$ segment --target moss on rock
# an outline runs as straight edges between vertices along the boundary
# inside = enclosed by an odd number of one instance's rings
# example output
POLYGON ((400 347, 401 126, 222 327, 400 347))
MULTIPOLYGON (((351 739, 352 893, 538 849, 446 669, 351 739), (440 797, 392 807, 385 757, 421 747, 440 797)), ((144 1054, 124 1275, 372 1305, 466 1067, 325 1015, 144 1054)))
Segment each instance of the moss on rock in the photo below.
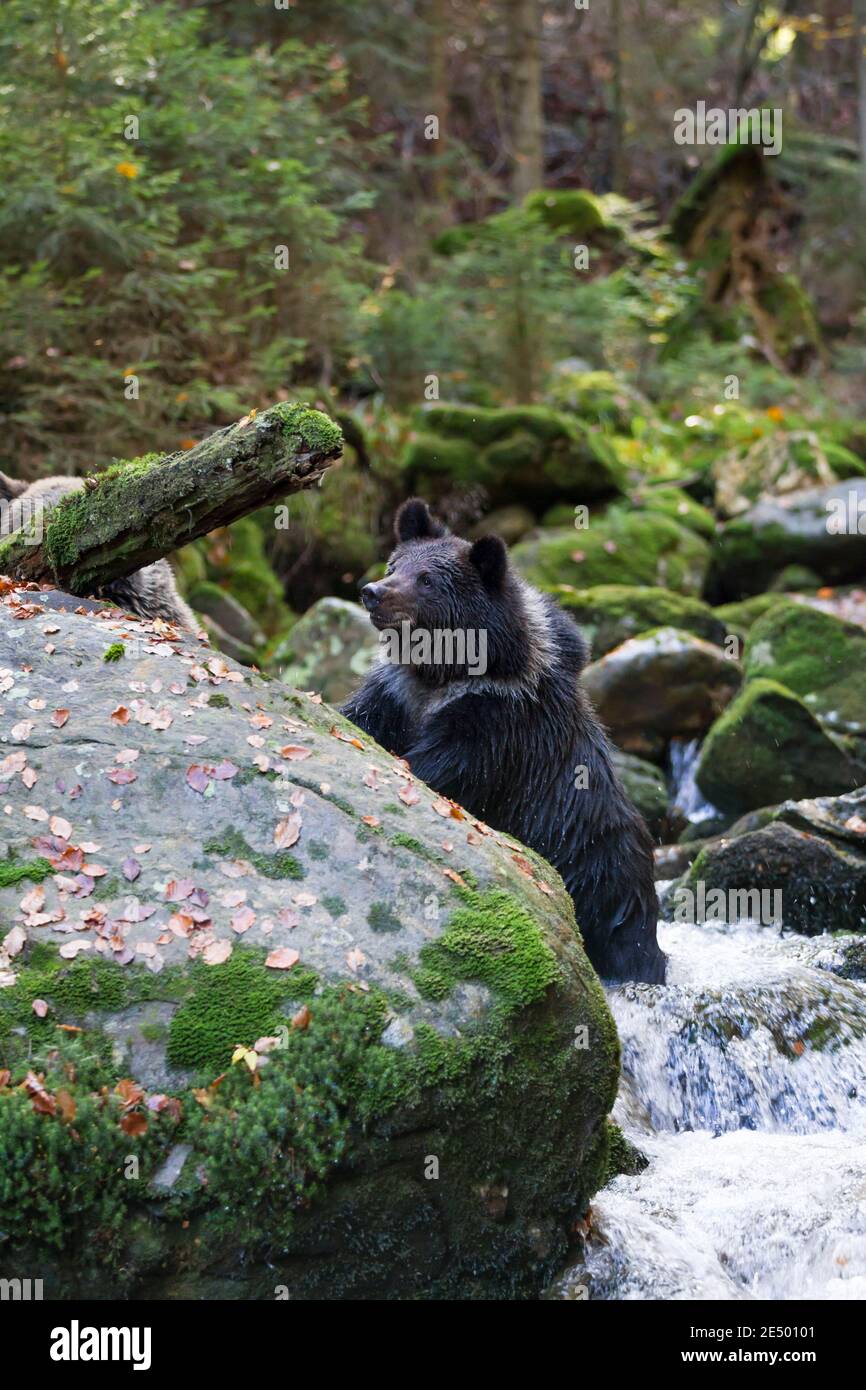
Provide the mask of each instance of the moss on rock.
POLYGON ((581 588, 612 584, 662 587, 694 596, 700 595, 709 562, 709 548, 704 540, 669 518, 659 514, 633 513, 613 506, 605 515, 591 519, 588 528, 544 532, 519 544, 512 552, 512 558, 518 570, 532 583, 548 590, 565 583, 581 588))
POLYGON ((752 679, 712 727, 702 748, 695 779, 706 797, 722 811, 738 813, 786 800, 849 791, 857 785, 858 775, 844 749, 824 731, 808 708, 794 693, 773 680, 752 679))
POLYGON ((724 621, 703 601, 659 587, 618 584, 604 584, 580 589, 562 585, 550 589, 562 607, 571 614, 591 643, 593 658, 597 659, 627 639, 655 627, 668 626, 692 633, 710 642, 721 644, 728 629, 724 621))

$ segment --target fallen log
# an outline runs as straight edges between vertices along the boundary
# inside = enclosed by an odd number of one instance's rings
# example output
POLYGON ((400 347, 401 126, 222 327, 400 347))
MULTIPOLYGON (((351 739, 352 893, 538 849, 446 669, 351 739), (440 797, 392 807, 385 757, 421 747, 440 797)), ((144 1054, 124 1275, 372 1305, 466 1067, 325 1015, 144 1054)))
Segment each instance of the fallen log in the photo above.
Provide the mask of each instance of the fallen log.
POLYGON ((119 463, 87 479, 43 516, 37 507, 17 531, 0 541, 0 572, 20 581, 50 582, 72 594, 92 593, 205 534, 318 481, 343 448, 340 428, 325 415, 302 405, 280 404, 214 433, 188 451, 162 456, 149 455, 126 463, 119 463))

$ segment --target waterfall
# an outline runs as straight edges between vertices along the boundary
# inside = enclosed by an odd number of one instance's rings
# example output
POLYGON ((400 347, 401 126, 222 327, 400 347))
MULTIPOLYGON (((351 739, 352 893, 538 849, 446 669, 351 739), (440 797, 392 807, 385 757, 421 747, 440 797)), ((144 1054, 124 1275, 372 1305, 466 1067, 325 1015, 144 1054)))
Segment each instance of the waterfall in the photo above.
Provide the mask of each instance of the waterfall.
POLYGON ((594 1199, 584 1262, 562 1276, 551 1293, 568 1299, 582 1286, 592 1299, 866 1299, 866 986, 835 974, 844 937, 783 937, 776 926, 660 924, 659 939, 670 960, 665 986, 622 986, 609 994, 623 1046, 623 1078, 614 1118, 650 1161, 644 1173, 616 1178, 594 1199))

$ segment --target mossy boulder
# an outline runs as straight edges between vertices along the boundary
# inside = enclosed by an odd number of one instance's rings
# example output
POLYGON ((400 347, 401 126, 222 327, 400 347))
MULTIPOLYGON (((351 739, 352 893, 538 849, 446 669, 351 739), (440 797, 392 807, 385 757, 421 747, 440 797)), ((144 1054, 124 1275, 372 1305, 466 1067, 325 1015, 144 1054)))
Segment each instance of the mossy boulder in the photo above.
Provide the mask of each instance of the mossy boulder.
POLYGON ((535 507, 562 497, 583 501, 613 494, 619 487, 617 460, 603 433, 568 415, 543 406, 491 407, 437 404, 419 411, 417 433, 408 446, 402 463, 406 489, 435 499, 455 489, 483 486, 493 506, 517 503, 535 507))
POLYGON ((866 740, 866 630, 806 604, 792 604, 771 608, 751 629, 744 665, 747 678, 767 678, 778 682, 797 694, 830 731, 866 740))
POLYGON ((627 640, 585 670, 582 681, 604 725, 618 744, 630 752, 658 755, 671 737, 698 735, 708 728, 734 696, 743 679, 739 663, 726 657, 723 650, 692 634, 664 626, 627 640))
POLYGON ((712 804, 723 811, 739 813, 785 800, 846 792, 856 787, 863 775, 839 741, 824 731, 812 712, 798 696, 775 681, 759 678, 748 681, 742 692, 714 724, 703 745, 696 774, 697 785, 712 804))
POLYGON ((583 952, 569 897, 552 869, 529 851, 452 810, 328 706, 239 668, 194 641, 170 642, 154 626, 117 613, 51 611, 46 594, 12 592, 0 601, 4 728, 0 765, 6 851, 0 865, 0 1200, 5 1268, 45 1279, 45 1297, 350 1298, 518 1297, 535 1295, 567 1255, 570 1234, 609 1167, 608 1113, 617 1087, 618 1043, 602 989, 583 952), (50 615, 51 642, 43 640, 45 617, 15 618, 22 597, 50 615), (119 661, 102 660, 108 644, 125 648, 119 661))
POLYGON ((299 620, 272 654, 271 665, 285 683, 303 691, 317 691, 328 703, 340 705, 357 687, 376 661, 379 650, 378 638, 362 606, 337 598, 329 597, 318 601, 299 620))
POLYGON ((644 818, 652 835, 657 837, 665 822, 668 805, 668 792, 664 776, 656 765, 637 756, 618 748, 613 749, 613 761, 626 793, 644 818))
POLYGON ((583 189, 564 189, 552 190, 540 189, 530 193, 525 199, 523 205, 526 210, 537 214, 547 227, 554 232, 579 238, 589 238, 606 228, 608 224, 601 201, 591 191, 583 189))
POLYGON ((714 543, 712 571, 708 583, 718 601, 743 599, 764 589, 781 569, 792 564, 809 566, 826 584, 861 579, 866 571, 866 479, 856 477, 822 488, 808 488, 781 498, 763 500, 719 529, 714 543))
POLYGON ((726 632, 733 634, 745 641, 755 623, 767 613, 796 602, 785 594, 775 591, 757 595, 737 602, 720 605, 711 610, 716 618, 724 627, 726 632))
POLYGON ((588 424, 600 426, 619 434, 630 435, 636 421, 652 415, 652 406, 638 391, 622 378, 611 372, 600 370, 590 371, 569 369, 567 362, 557 365, 556 373, 547 394, 547 402, 558 410, 573 413, 588 424))
POLYGON ((578 590, 562 584, 550 590, 563 608, 570 613, 590 642, 594 659, 598 659, 629 638, 656 627, 671 627, 688 632, 717 645, 721 644, 728 630, 727 625, 707 604, 698 599, 653 586, 608 584, 578 590))
POLYGON ((701 849, 681 884, 694 890, 702 882, 706 892, 715 889, 738 892, 746 888, 780 893, 783 920, 787 928, 810 935, 827 932, 866 931, 866 787, 846 795, 788 802, 767 810, 761 825, 738 833, 738 827, 701 849))
POLYGON ((520 572, 533 584, 550 591, 564 583, 580 589, 601 585, 642 585, 677 590, 688 596, 700 596, 709 563, 709 545, 701 538, 668 517, 612 507, 604 514, 591 517, 588 527, 577 529, 554 528, 529 537, 512 550, 512 560, 520 572))
POLYGON ((674 486, 660 486, 636 491, 632 497, 632 503, 646 510, 663 514, 708 540, 712 540, 717 528, 716 519, 711 511, 696 501, 682 489, 674 486))
POLYGON ((720 455, 713 464, 712 473, 715 485, 715 505, 722 516, 732 517, 746 512, 762 498, 779 497, 819 485, 825 486, 866 473, 866 463, 842 445, 824 440, 812 429, 774 430, 762 436, 747 446, 739 446, 720 455))

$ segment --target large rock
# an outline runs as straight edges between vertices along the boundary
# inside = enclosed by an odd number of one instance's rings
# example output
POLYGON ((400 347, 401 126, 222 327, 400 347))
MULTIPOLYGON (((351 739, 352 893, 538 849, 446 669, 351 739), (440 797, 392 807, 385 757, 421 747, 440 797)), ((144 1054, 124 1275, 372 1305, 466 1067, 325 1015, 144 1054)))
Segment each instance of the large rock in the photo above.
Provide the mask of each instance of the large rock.
POLYGON ((667 626, 630 639, 584 670, 583 683, 602 721, 616 742, 628 751, 656 755, 671 737, 694 735, 704 732, 733 698, 743 679, 739 663, 726 657, 722 649, 695 636, 667 626))
POLYGON ((559 603, 576 621, 591 644, 593 657, 597 660, 628 639, 656 627, 676 627, 720 646, 729 629, 708 605, 699 600, 663 588, 613 584, 606 584, 583 589, 562 585, 550 590, 559 603))
POLYGON ((327 597, 314 604, 298 621, 273 653, 271 664, 285 683, 301 690, 318 692, 329 703, 340 705, 360 683, 376 661, 379 650, 378 637, 371 625, 367 614, 360 605, 334 597, 327 597))
MULTIPOLYGON (((866 787, 841 797, 787 802, 767 811, 763 826, 738 834, 736 826, 727 834, 703 847, 680 885, 695 891, 703 883, 705 895, 716 888, 728 893, 755 890, 781 894, 781 916, 786 927, 812 936, 824 932, 859 931, 866 929, 866 787)), ((666 900, 671 911, 674 895, 666 900)))
POLYGON ((715 505, 721 516, 733 517, 746 512, 760 500, 776 498, 817 486, 830 486, 845 478, 862 475, 866 469, 861 459, 842 446, 822 440, 811 430, 776 430, 761 437, 744 448, 740 446, 719 455, 713 464, 712 474, 715 484, 715 505))
POLYGON ((567 1253, 568 1235, 605 1173, 619 1049, 604 995, 580 945, 568 896, 549 865, 437 797, 327 706, 236 667, 196 643, 92 603, 12 591, 0 600, 0 802, 7 856, 0 863, 0 1069, 0 1165, 14 1179, 0 1188, 5 1267, 45 1279, 45 1296, 272 1297, 281 1285, 291 1297, 511 1296, 536 1292, 567 1253))
POLYGON ((637 808, 646 822, 651 834, 655 837, 659 834, 666 820, 669 796, 665 779, 659 768, 652 763, 618 748, 613 748, 613 762, 627 795, 637 808))
POLYGON ((747 678, 763 677, 777 681, 801 697, 807 705, 832 732, 854 736, 857 740, 866 738, 866 631, 861 627, 804 604, 788 604, 771 608, 750 630, 744 665, 747 678))
POLYGON ((735 600, 764 589, 778 571, 791 564, 805 565, 819 574, 825 582, 833 583, 861 579, 866 573, 866 478, 856 477, 827 487, 805 489, 782 498, 763 500, 719 530, 715 543, 711 583, 719 599, 735 600), (845 530, 836 529, 836 516, 844 517, 845 530))
POLYGON ((701 594, 710 556, 708 543, 690 530, 660 513, 634 512, 613 506, 606 514, 592 517, 588 528, 553 528, 539 531, 516 546, 512 552, 513 563, 530 582, 546 590, 565 583, 583 589, 598 585, 646 585, 676 590, 693 597, 701 594))
POLYGON ((618 490, 617 460, 603 433, 566 414, 544 406, 493 408, 442 403, 424 408, 419 414, 419 429, 405 453, 404 464, 406 487, 434 500, 456 488, 483 487, 494 506, 518 503, 529 505, 569 498, 579 501, 609 495, 618 490))
POLYGON ((739 813, 786 800, 843 793, 856 787, 864 775, 839 742, 824 730, 807 706, 791 691, 771 680, 752 679, 710 730, 702 748, 696 775, 697 785, 711 803, 723 811, 739 813))

